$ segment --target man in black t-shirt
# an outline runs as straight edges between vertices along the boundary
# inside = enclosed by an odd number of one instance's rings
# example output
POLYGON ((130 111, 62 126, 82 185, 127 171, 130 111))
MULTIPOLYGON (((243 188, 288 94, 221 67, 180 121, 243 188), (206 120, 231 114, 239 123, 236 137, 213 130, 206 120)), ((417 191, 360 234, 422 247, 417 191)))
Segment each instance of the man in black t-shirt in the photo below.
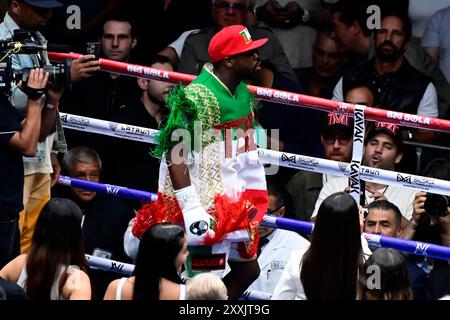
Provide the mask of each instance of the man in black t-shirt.
MULTIPOLYGON (((131 207, 123 200, 94 192, 76 188, 66 189, 61 188, 54 190, 53 196, 64 197, 73 200, 81 208, 83 215, 82 224, 82 228, 84 239, 85 253, 94 256, 124 262, 131 262, 124 253, 123 244, 123 236, 128 225, 129 220, 134 217, 134 212, 131 207)), ((99 182, 102 165, 101 159, 94 150, 83 146, 79 146, 69 150, 65 155, 62 161, 62 173, 71 177, 94 182, 99 182)), ((90 268, 89 274, 93 289, 93 299, 102 299, 105 291, 109 283, 120 276, 119 274, 90 268)))
MULTIPOLYGON (((104 159, 104 175, 106 182, 130 188, 153 192, 157 192, 160 162, 159 159, 151 155, 151 149, 155 146, 145 143, 117 138, 109 138, 107 150, 104 159)), ((160 125, 168 116, 169 110, 166 104, 166 100, 172 87, 170 83, 153 80, 149 80, 142 78, 137 78, 137 84, 140 89, 140 93, 131 98, 129 103, 125 104, 112 115, 111 119, 116 122, 153 129, 157 129, 160 125)), ((164 71, 174 71, 168 58, 164 56, 156 55, 148 60, 146 65, 164 71)), ((140 208, 141 204, 138 202, 136 208, 140 208)))
POLYGON ((0 269, 8 262, 20 253, 20 236, 18 226, 19 213, 23 208, 23 194, 24 174, 23 155, 28 156, 32 156, 35 154, 40 132, 41 122, 41 111, 40 102, 41 98, 44 93, 48 78, 48 73, 45 74, 42 69, 38 70, 31 70, 29 77, 28 83, 22 86, 23 90, 28 95, 28 101, 26 117, 22 124, 23 117, 19 113, 9 102, 6 96, 0 95, 0 215, 0 269))

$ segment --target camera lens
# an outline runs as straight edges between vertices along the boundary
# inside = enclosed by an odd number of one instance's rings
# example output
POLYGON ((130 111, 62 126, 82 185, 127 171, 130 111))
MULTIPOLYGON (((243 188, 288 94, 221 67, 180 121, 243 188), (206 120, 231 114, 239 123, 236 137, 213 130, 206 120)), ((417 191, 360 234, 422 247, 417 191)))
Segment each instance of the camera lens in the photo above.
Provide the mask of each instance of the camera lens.
POLYGON ((424 208, 426 213, 432 217, 443 217, 447 215, 447 209, 449 205, 449 200, 446 196, 438 194, 432 194, 428 193, 424 204, 424 208))

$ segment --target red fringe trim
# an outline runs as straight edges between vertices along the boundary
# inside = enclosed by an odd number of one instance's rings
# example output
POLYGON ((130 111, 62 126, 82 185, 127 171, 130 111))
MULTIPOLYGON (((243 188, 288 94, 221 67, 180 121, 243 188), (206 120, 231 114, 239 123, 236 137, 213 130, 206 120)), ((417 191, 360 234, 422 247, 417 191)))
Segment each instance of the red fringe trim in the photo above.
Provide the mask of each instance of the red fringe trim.
POLYGON ((164 222, 168 222, 177 223, 183 225, 183 221, 182 212, 175 197, 173 196, 163 195, 162 193, 158 193, 158 200, 151 203, 144 204, 142 208, 137 212, 135 221, 133 225, 132 230, 133 235, 140 239, 146 230, 152 226, 156 224, 164 222))
MULTIPOLYGON (((250 259, 256 254, 259 239, 257 229, 265 212, 259 212, 262 207, 266 207, 267 199, 258 199, 258 208, 251 203, 256 200, 250 193, 244 192, 237 201, 232 201, 227 195, 216 195, 215 200, 215 208, 214 212, 209 212, 215 219, 216 223, 214 237, 205 237, 205 246, 211 246, 223 240, 227 233, 244 229, 249 231, 251 240, 244 243, 240 243, 238 247, 239 254, 244 258, 250 259)), ((183 225, 183 219, 181 210, 175 197, 158 193, 158 200, 149 204, 145 204, 137 213, 135 222, 131 231, 136 237, 141 238, 144 232, 150 227, 155 224, 165 222, 171 222, 183 225)))
POLYGON ((215 219, 216 223, 214 237, 206 237, 204 243, 207 246, 211 246, 216 243, 222 241, 227 233, 243 229, 248 230, 250 225, 249 219, 252 213, 255 208, 247 198, 241 195, 238 201, 232 202, 228 196, 224 195, 215 195, 215 212, 211 213, 215 219))

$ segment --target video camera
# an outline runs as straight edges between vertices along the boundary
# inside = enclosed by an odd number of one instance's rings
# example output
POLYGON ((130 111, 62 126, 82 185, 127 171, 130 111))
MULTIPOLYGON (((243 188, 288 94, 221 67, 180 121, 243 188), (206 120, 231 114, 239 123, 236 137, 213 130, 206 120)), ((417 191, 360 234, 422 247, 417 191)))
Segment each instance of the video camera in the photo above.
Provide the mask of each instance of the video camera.
POLYGON ((48 64, 39 53, 47 50, 47 44, 34 39, 39 39, 35 35, 35 31, 27 31, 18 29, 14 31, 14 34, 12 38, 4 40, 0 40, 0 56, 2 56, 0 63, 0 93, 7 95, 10 95, 11 85, 21 80, 27 82, 30 72, 33 68, 12 69, 11 54, 34 54, 37 58, 37 62, 34 68, 43 68, 45 72, 49 73, 48 85, 57 84, 67 87, 70 85, 71 81, 70 69, 71 65, 71 59, 66 59, 64 63, 48 64))

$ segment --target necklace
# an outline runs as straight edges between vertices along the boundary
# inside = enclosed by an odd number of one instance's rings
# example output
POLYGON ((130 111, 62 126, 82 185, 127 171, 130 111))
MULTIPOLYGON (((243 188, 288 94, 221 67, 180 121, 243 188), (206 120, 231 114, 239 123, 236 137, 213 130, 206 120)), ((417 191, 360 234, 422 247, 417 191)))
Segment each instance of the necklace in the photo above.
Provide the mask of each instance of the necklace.
MULTIPOLYGON (((365 191, 367 190, 364 190, 365 204, 369 204, 365 191)), ((387 185, 382 192, 382 193, 384 196, 386 192, 389 186, 390 185, 387 185)))

